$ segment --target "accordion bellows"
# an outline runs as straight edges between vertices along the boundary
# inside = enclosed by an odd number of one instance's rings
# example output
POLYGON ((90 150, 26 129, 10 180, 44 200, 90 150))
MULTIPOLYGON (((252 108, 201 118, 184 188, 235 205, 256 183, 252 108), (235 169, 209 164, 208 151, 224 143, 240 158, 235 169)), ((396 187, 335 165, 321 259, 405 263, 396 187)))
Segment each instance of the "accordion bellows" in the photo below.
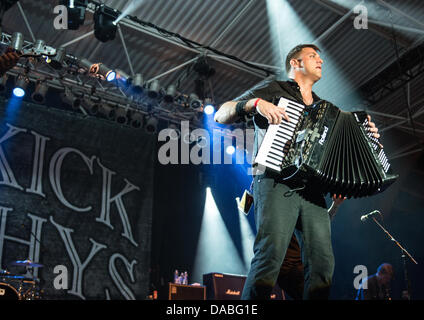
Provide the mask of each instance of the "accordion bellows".
POLYGON ((291 122, 284 120, 278 125, 270 125, 254 161, 254 165, 278 175, 279 179, 294 181, 301 185, 312 184, 324 194, 330 193, 355 198, 370 196, 383 191, 397 179, 398 175, 393 173, 391 166, 378 140, 368 131, 367 116, 365 112, 344 112, 329 102, 322 100, 310 107, 282 98, 278 98, 278 105, 287 109, 291 122))

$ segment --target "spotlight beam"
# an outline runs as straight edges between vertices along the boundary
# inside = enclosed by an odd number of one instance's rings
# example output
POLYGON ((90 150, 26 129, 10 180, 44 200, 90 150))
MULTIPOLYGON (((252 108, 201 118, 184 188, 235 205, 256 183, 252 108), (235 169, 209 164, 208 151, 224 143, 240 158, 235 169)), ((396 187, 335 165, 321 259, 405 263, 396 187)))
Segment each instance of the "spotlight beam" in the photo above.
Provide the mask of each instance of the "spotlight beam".
POLYGON ((203 274, 214 272, 240 274, 245 272, 245 264, 241 255, 234 243, 217 206, 209 186, 206 190, 206 195, 202 221, 198 239, 192 275, 192 281, 201 283, 203 274))
POLYGON ((119 22, 121 20, 128 15, 138 9, 142 5, 144 1, 142 0, 143 1, 138 0, 136 5, 134 0, 131 1, 131 2, 123 11, 113 23, 113 24, 117 25, 119 22))

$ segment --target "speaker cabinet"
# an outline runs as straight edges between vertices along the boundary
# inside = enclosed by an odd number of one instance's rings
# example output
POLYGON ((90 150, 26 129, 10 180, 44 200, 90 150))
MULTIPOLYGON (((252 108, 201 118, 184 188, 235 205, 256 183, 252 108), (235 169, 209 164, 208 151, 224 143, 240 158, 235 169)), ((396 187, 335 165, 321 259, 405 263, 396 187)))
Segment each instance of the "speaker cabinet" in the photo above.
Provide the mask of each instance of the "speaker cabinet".
MULTIPOLYGON (((206 298, 209 300, 240 300, 243 289, 245 284, 246 276, 240 275, 227 274, 219 273, 209 273, 203 275, 203 283, 206 287, 206 298)), ((282 290, 276 285, 273 290, 270 297, 271 300, 285 300, 284 294, 282 290)))
POLYGON ((169 300, 206 300, 206 288, 207 287, 203 286, 183 285, 179 284, 169 283, 169 300))

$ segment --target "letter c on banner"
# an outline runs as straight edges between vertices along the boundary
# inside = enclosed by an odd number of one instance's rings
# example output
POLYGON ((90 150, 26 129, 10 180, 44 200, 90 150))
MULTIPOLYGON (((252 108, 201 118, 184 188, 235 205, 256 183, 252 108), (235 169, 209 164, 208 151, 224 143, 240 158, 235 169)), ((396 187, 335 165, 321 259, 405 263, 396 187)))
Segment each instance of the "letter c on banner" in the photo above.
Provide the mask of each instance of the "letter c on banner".
POLYGON ((62 190, 61 181, 61 170, 64 159, 69 153, 75 153, 80 156, 88 167, 91 175, 93 174, 93 162, 96 157, 94 155, 90 158, 85 155, 77 149, 65 147, 58 150, 52 157, 50 162, 49 175, 50 180, 52 188, 59 201, 67 207, 75 211, 82 212, 90 211, 92 207, 90 206, 84 208, 80 208, 73 205, 65 198, 62 190))

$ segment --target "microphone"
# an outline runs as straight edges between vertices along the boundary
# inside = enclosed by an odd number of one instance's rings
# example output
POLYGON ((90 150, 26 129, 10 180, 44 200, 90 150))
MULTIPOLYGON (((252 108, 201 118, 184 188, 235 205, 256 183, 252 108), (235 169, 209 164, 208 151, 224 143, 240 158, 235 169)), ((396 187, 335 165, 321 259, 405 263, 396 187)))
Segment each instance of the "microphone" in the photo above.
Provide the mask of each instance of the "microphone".
POLYGON ((360 220, 363 222, 370 218, 371 217, 375 215, 380 214, 380 211, 376 210, 373 211, 367 214, 360 217, 360 220))

